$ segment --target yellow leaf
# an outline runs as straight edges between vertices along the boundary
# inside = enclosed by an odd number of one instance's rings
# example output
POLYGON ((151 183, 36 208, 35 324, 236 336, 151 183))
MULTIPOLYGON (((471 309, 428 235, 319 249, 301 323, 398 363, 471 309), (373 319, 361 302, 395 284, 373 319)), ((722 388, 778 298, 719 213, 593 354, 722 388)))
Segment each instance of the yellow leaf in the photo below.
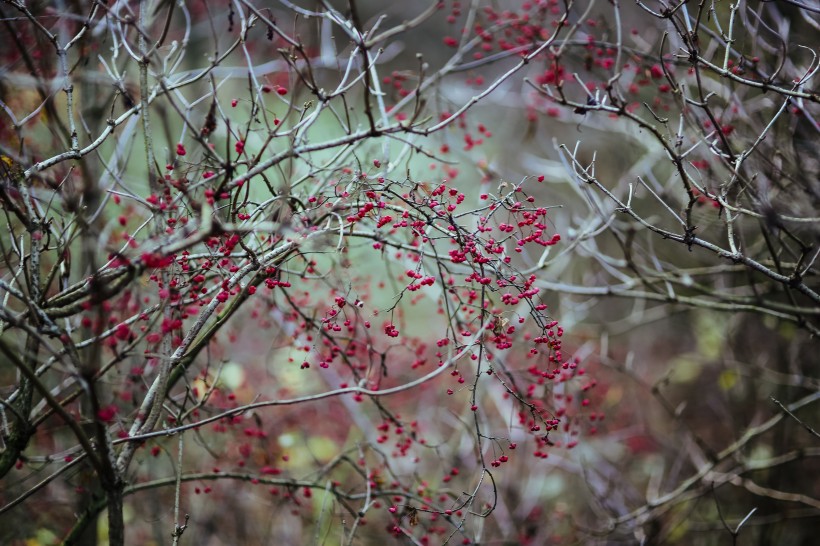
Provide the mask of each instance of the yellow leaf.
POLYGON ((335 455, 339 453, 339 446, 331 439, 325 436, 310 436, 307 441, 308 448, 315 459, 323 463, 331 460, 335 455))
POLYGON ((695 321, 695 333, 697 337, 697 347, 698 351, 705 359, 710 360, 716 359, 720 356, 722 346, 725 340, 728 322, 719 320, 714 313, 704 313, 697 314, 695 321))
POLYGON ((674 358, 671 363, 673 373, 671 377, 673 382, 678 383, 687 383, 696 379, 700 376, 703 365, 697 354, 688 353, 674 358))
POLYGON ((734 387, 737 382, 738 378, 737 373, 732 370, 725 370, 719 375, 718 380, 718 385, 723 391, 727 391, 734 387))

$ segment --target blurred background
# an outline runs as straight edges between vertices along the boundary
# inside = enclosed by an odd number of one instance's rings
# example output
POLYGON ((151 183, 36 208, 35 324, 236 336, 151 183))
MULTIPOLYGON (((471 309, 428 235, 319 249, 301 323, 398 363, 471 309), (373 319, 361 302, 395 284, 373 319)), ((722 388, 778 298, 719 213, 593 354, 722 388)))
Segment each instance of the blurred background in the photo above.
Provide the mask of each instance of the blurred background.
MULTIPOLYGON (((416 107, 429 126, 482 93, 565 18, 569 29, 549 50, 503 81, 447 129, 412 142, 436 155, 409 154, 390 175, 424 184, 450 183, 479 207, 481 196, 518 183, 538 206, 548 207, 549 233, 562 236, 559 245, 514 256, 514 267, 537 276, 542 298, 564 329, 564 352, 594 377, 589 406, 574 417, 579 436, 558 434, 544 459, 523 448, 496 471, 492 487, 479 483, 469 407, 437 385, 384 400, 408 428, 401 430, 381 411, 346 398, 246 415, 226 434, 211 429, 186 436, 182 511, 191 518, 182 542, 201 544, 775 544, 814 545, 820 510, 818 340, 820 304, 790 284, 702 245, 686 245, 656 231, 684 234, 681 218, 703 242, 725 249, 734 245, 767 271, 794 278, 816 293, 818 234, 817 88, 811 79, 799 88, 791 84, 817 67, 809 50, 817 50, 817 13, 794 3, 749 2, 733 15, 728 5, 713 4, 700 14, 702 58, 722 66, 728 17, 736 17, 731 52, 736 77, 815 94, 811 100, 785 96, 712 71, 694 72, 679 30, 697 19, 692 3, 666 20, 647 13, 668 8, 608 2, 444 2, 428 17, 387 40, 375 66, 387 111, 424 84, 424 98, 416 107), (489 517, 468 517, 461 529, 436 513, 402 514, 410 532, 389 538, 388 496, 361 520, 352 516, 331 488, 360 492, 359 483, 386 490, 409 479, 421 499, 434 490, 449 502, 475 487, 481 500, 496 503, 489 517), (684 170, 700 188, 688 191, 663 142, 687 152, 684 170), (753 149, 735 176, 726 143, 738 154, 753 149), (613 81, 625 108, 619 112, 606 111, 613 81), (409 455, 384 461, 404 448, 409 455)), ((259 23, 247 36, 247 47, 221 57, 237 39, 250 2, 183 2, 189 33, 172 24, 165 47, 172 70, 173 48, 184 42, 187 51, 166 83, 177 82, 219 58, 213 77, 176 91, 177 107, 158 101, 155 141, 159 165, 190 162, 191 171, 207 170, 207 157, 175 157, 174 148, 194 131, 180 122, 180 111, 199 128, 211 104, 203 99, 217 85, 221 115, 213 136, 218 147, 231 147, 230 131, 242 132, 246 148, 272 154, 287 147, 287 141, 268 143, 266 130, 251 128, 254 116, 281 117, 289 128, 299 123, 295 109, 315 99, 286 60, 309 58, 316 83, 335 89, 354 47, 337 23, 315 15, 331 8, 377 34, 414 19, 432 3, 359 1, 354 12, 346 2, 265 3, 256 7, 306 48, 298 53, 259 23), (269 94, 258 110, 249 93, 248 54, 261 84, 290 93, 283 102, 269 94)), ((274 303, 240 311, 198 363, 189 387, 207 390, 220 370, 211 405, 222 410, 264 397, 291 397, 340 386, 346 376, 301 374, 299 348, 274 303)), ((76 95, 86 141, 139 99, 137 62, 103 66, 116 47, 103 28, 91 25, 76 64, 76 95), (120 87, 110 85, 114 70, 121 70, 120 87)), ((171 531, 177 446, 174 438, 147 442, 140 450, 125 513, 130 544, 167 544, 171 531)), ((27 502, 0 515, 0 543, 56 544, 94 498, 91 472, 80 470, 65 474, 27 502)), ((372 251, 369 241, 335 255, 332 242, 319 241, 317 267, 333 269, 325 288, 295 296, 307 309, 342 285, 368 303, 367 313, 391 307, 405 262, 372 251)), ((15 47, 4 53, 0 95, 10 110, 30 111, 55 90, 42 87, 57 70, 55 56, 37 54, 44 42, 9 4, 2 6, 2 39, 15 47)), ((393 320, 418 340, 391 352, 392 382, 419 375, 403 368, 435 343, 444 323, 436 297, 419 296, 414 305, 400 305, 393 320)), ((99 148, 101 158, 118 154, 123 181, 139 196, 149 192, 137 115, 99 148)), ((90 160, 70 170, 52 172, 70 212, 72 195, 82 195, 87 204, 112 198, 103 191, 115 176, 103 162, 90 160)), ((56 94, 24 128, 30 160, 45 158, 59 134, 64 98, 56 94)), ((55 458, 33 462, 2 479, 4 505, 45 476, 55 458)), ((134 228, 140 209, 111 202, 101 216, 100 249, 113 248, 120 215, 134 228)), ((384 151, 393 161, 400 146, 375 138, 336 164, 356 172, 384 151)), ((44 3, 29 6, 44 26, 63 18, 83 22, 83 3, 44 3)), ((531 441, 499 394, 487 393, 485 403, 496 406, 508 443, 531 441)), ((307 177, 313 169, 295 158, 270 177, 277 193, 307 177)), ((32 451, 56 454, 66 438, 40 428, 32 451)), ((310 128, 326 140, 345 134, 338 119, 325 115, 310 128)), ((3 156, 18 158, 20 132, 3 119, 3 156)), ((360 87, 349 93, 350 126, 366 125, 360 87)), ((113 380, 120 394, 143 387, 124 367, 113 380)), ((106 544, 104 517, 78 541, 106 544)), ((161 32, 165 4, 153 3, 153 32, 161 32)), ((114 2, 105 10, 136 13, 137 2, 114 2)), ((313 166, 329 160, 336 151, 320 150, 309 157, 313 166)), ((2 385, 14 385, 15 370, 3 363, 2 385)), ((273 193, 255 186, 252 198, 262 202, 273 193)), ((522 377, 526 368, 511 355, 509 366, 522 377)))

